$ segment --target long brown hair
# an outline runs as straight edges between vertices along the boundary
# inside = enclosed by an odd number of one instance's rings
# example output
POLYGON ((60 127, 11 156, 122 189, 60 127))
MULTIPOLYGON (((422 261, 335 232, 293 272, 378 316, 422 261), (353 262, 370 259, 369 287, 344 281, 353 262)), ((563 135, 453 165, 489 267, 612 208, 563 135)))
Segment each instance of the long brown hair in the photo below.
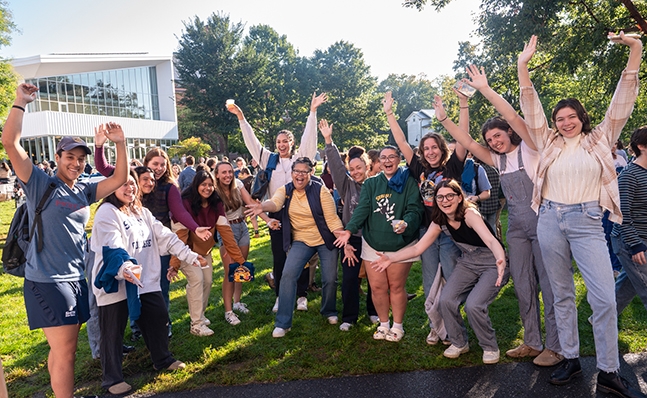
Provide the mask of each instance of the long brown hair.
POLYGON ((438 225, 448 225, 448 216, 439 208, 436 196, 441 188, 448 188, 458 195, 460 199, 454 218, 455 221, 463 221, 465 216, 466 209, 471 207, 475 209, 475 205, 465 200, 465 196, 460 185, 456 180, 451 179, 449 180, 443 180, 437 184, 434 193, 432 212, 432 221, 438 225))
POLYGON ((221 166, 227 166, 231 167, 233 172, 233 167, 231 163, 223 161, 217 163, 214 169, 215 181, 215 189, 223 203, 226 211, 234 211, 240 208, 243 204, 242 195, 241 197, 240 190, 237 188, 235 176, 228 186, 222 185, 218 177, 218 173, 221 166))
POLYGON ((165 151, 160 148, 152 148, 146 155, 144 159, 143 165, 148 166, 149 162, 155 157, 162 157, 165 159, 166 167, 165 173, 163 174, 157 182, 156 186, 163 184, 167 182, 171 183, 175 185, 176 183, 175 179, 172 174, 172 165, 170 159, 165 151))
POLYGON ((424 135, 420 140, 418 148, 419 148, 419 160, 422 165, 425 169, 431 169, 432 167, 427 161, 424 156, 424 145, 425 141, 429 139, 433 139, 436 143, 441 152, 441 158, 440 167, 444 167, 448 161, 451 155, 446 141, 443 136, 437 133, 433 132, 424 135))

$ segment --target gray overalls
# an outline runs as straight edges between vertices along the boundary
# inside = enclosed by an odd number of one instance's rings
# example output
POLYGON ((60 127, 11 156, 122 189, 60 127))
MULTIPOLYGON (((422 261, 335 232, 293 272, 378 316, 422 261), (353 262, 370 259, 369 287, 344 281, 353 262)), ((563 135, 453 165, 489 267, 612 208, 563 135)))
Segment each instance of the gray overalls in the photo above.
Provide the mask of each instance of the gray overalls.
MULTIPOLYGON (((495 256, 488 247, 482 247, 454 241, 462 253, 458 258, 454 270, 443 288, 440 299, 440 310, 449 339, 455 347, 464 347, 468 342, 468 334, 460 310, 460 305, 464 302, 464 309, 470 324, 478 340, 480 347, 485 351, 498 351, 496 335, 491 323, 488 310, 489 306, 496 298, 499 292, 509 279, 509 272, 507 267, 500 287, 495 286, 498 275, 495 256)), ((444 233, 451 238, 451 235, 446 226, 441 226, 444 233)))
POLYGON ((519 170, 505 174, 507 157, 505 153, 500 155, 500 174, 501 186, 506 198, 508 207, 508 228, 506 238, 508 245, 510 271, 519 305, 520 314, 524 329, 524 344, 538 350, 542 350, 541 324, 540 318, 539 285, 543 294, 546 335, 546 348, 557 353, 561 352, 553 306, 554 300, 552 289, 544 266, 537 236, 538 215, 532 210, 531 205, 534 184, 525 171, 520 146, 517 149, 519 170))

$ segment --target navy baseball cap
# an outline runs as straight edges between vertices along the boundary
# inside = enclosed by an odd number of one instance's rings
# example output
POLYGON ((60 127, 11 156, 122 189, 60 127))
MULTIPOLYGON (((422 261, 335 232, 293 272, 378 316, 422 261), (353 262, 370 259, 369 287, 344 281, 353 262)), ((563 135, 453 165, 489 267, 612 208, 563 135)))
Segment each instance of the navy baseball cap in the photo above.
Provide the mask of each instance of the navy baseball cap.
POLYGON ((86 142, 81 139, 77 137, 71 137, 63 137, 57 146, 57 152, 61 151, 69 151, 73 149, 78 147, 82 147, 86 152, 89 156, 92 153, 90 148, 87 146, 86 142))

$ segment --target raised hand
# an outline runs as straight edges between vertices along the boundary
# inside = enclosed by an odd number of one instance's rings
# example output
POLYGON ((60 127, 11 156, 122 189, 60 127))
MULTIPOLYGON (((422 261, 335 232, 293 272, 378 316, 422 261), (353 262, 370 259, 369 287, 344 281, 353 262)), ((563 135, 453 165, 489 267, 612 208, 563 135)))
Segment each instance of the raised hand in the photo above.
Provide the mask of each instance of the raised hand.
POLYGON ((35 100, 38 91, 38 87, 34 85, 26 83, 21 83, 16 90, 16 102, 19 104, 26 104, 30 103, 35 100))
POLYGON ((384 112, 388 115, 392 113, 393 113, 392 109, 394 101, 391 91, 387 91, 384 96, 384 99, 382 100, 384 112))
POLYGON ((537 39, 537 35, 532 35, 529 41, 526 44, 525 42, 523 51, 519 54, 518 59, 518 65, 523 65, 527 66, 527 65, 536 51, 537 39))
POLYGON ((321 133, 324 138, 326 143, 330 143, 332 140, 332 124, 329 125, 326 119, 321 119, 319 123, 319 129, 321 133))
POLYGON ((105 124, 104 131, 104 135, 114 143, 121 143, 125 142, 125 135, 122 129, 121 125, 113 122, 108 122, 110 123, 105 124))
POLYGON ((437 120, 441 121, 446 119, 447 115, 446 111, 442 102, 442 98, 440 96, 436 95, 434 97, 434 103, 432 104, 435 110, 435 113, 437 120))
POLYGON ((228 104, 230 105, 226 105, 226 109, 231 113, 237 116, 238 120, 243 120, 244 118, 243 112, 242 111, 238 105, 234 104, 228 104))
POLYGON ((464 82, 470 85, 480 91, 483 89, 488 88, 489 86, 485 72, 483 67, 480 68, 475 65, 470 65, 466 70, 471 81, 467 81, 467 79, 463 79, 464 82))
POLYGON ((311 112, 316 112, 317 108, 322 104, 326 102, 327 102, 328 98, 326 93, 321 93, 321 94, 317 96, 315 91, 313 94, 310 108, 311 112))
POLYGON ((106 142, 108 137, 107 136, 106 124, 102 124, 94 128, 95 136, 95 146, 98 147, 102 147, 105 143, 106 142))

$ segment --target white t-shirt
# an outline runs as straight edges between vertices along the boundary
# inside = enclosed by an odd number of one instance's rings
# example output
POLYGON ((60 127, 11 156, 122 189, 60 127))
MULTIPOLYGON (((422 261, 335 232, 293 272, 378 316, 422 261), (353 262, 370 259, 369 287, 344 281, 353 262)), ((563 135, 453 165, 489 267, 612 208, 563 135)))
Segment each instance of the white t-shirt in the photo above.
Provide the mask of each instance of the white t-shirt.
POLYGON ((506 167, 505 171, 502 171, 500 163, 500 155, 491 151, 491 154, 494 165, 499 171, 501 175, 511 173, 519 170, 518 157, 518 151, 522 150, 522 158, 525 172, 534 184, 540 159, 540 152, 531 149, 523 140, 520 145, 510 152, 506 154, 506 167))

